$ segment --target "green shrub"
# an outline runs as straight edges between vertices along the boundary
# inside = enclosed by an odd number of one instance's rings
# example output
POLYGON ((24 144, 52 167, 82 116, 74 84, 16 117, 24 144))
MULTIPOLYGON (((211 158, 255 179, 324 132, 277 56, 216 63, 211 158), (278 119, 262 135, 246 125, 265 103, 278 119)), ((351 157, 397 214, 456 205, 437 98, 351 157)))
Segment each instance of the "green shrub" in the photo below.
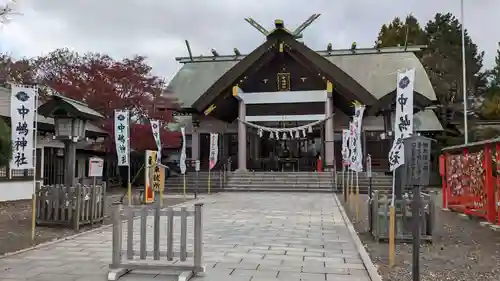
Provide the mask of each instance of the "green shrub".
POLYGON ((9 126, 6 124, 4 120, 0 118, 0 167, 9 165, 12 155, 12 149, 13 149, 11 141, 11 134, 9 126))

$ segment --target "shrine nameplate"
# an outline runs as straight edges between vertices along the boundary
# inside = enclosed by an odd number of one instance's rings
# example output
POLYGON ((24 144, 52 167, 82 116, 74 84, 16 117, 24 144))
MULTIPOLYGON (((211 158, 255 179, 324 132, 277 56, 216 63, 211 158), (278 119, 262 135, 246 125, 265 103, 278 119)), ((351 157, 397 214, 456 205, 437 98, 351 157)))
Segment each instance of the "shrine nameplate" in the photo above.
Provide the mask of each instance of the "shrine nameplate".
POLYGON ((291 89, 291 77, 290 73, 277 73, 277 81, 278 91, 290 91, 291 89))

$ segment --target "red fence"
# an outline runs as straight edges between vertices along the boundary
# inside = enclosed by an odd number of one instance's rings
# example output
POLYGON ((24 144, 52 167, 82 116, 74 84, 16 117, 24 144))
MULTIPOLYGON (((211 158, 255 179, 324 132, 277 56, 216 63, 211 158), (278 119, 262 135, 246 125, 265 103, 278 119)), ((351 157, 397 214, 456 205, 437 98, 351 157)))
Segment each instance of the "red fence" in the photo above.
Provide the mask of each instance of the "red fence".
POLYGON ((498 191, 500 186, 500 167, 500 139, 487 140, 487 141, 471 143, 467 145, 456 146, 443 149, 443 153, 440 157, 440 173, 442 177, 442 196, 443 208, 447 208, 470 215, 483 218, 491 223, 496 223, 500 224, 500 211, 497 207, 500 200, 498 191))

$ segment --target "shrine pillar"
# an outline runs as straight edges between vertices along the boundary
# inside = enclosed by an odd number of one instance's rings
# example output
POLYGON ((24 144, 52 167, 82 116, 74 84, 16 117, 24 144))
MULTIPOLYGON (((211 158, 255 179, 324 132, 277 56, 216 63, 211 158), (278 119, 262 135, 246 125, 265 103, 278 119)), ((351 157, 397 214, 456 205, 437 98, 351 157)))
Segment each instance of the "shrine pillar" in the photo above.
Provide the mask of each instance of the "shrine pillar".
POLYGON ((327 98, 325 104, 325 113, 326 117, 324 134, 325 142, 325 168, 334 170, 334 160, 335 162, 334 153, 334 133, 333 106, 334 108, 333 101, 333 86, 331 82, 327 80, 327 98))
POLYGON ((238 126, 238 166, 237 171, 247 171, 246 163, 247 165, 247 144, 246 125, 242 121, 246 121, 246 106, 242 98, 238 94, 242 91, 238 86, 234 86, 232 90, 233 90, 233 96, 237 99, 239 103, 238 108, 238 119, 239 117, 238 126))
POLYGON ((193 119, 192 126, 191 145, 191 159, 194 160, 200 160, 199 154, 200 150, 200 143, 199 120, 197 120, 193 119))

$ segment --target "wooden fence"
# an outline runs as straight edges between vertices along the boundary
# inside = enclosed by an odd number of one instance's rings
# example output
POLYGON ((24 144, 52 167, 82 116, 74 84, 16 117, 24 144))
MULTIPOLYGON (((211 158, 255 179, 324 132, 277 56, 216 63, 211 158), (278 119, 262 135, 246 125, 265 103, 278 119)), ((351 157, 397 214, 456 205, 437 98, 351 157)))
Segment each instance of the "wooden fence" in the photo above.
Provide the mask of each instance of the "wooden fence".
POLYGON ((72 227, 77 231, 81 226, 96 223, 103 222, 106 208, 106 186, 104 182, 102 185, 91 186, 78 184, 74 187, 69 187, 62 185, 37 186, 36 191, 36 221, 37 225, 72 227))
MULTIPOLYGON (((370 232, 377 241, 389 239, 389 213, 391 202, 391 196, 382 192, 374 191, 372 199, 370 203, 370 232)), ((399 200, 395 200, 396 226, 396 240, 405 241, 411 241, 413 236, 412 232, 413 216, 411 208, 411 198, 404 198, 399 200)), ((434 200, 435 194, 430 194, 432 195, 422 193, 421 201, 423 213, 419 215, 420 221, 421 239, 428 241, 432 241, 432 236, 433 234, 436 215, 434 200)))

